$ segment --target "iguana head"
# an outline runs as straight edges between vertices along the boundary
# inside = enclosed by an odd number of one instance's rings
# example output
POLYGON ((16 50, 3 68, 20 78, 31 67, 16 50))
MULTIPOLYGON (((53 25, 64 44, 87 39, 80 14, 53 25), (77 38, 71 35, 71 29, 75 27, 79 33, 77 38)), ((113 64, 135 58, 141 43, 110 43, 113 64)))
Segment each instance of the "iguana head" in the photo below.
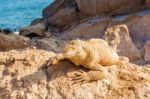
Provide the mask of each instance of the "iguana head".
POLYGON ((83 43, 84 41, 77 39, 78 40, 73 40, 68 42, 65 46, 64 49, 64 53, 67 53, 77 55, 81 54, 84 50, 83 45, 83 43))

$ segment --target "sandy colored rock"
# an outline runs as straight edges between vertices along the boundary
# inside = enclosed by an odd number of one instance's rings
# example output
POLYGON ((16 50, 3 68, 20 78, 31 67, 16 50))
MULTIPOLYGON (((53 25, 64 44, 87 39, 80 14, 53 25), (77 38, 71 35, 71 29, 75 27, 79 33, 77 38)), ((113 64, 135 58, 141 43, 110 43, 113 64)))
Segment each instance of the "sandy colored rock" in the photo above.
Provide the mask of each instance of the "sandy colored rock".
POLYGON ((117 51, 119 55, 128 57, 131 60, 129 61, 134 61, 139 59, 140 57, 141 59, 141 54, 140 52, 134 44, 131 37, 130 38, 129 31, 126 25, 117 25, 119 26, 115 26, 107 29, 103 36, 103 39, 107 41, 109 45, 117 51))
POLYGON ((22 49, 28 47, 28 43, 29 39, 25 37, 13 34, 8 35, 4 34, 1 34, 0 32, 0 51, 6 51, 16 49, 22 49))
POLYGON ((43 23, 37 23, 39 24, 27 26, 20 29, 19 31, 20 35, 32 37, 33 36, 44 36, 44 32, 46 28, 45 24, 43 23))
POLYGON ((34 37, 30 40, 19 36, 11 36, 0 34, 0 51, 7 50, 11 50, 6 52, 0 52, 0 99, 123 99, 121 98, 130 99, 150 99, 150 64, 148 64, 149 60, 150 60, 149 56, 150 50, 149 52, 150 28, 150 20, 149 22, 150 14, 150 10, 143 10, 136 13, 132 13, 138 11, 144 6, 149 7, 149 0, 55 0, 52 4, 46 7, 42 12, 44 20, 37 20, 33 21, 32 25, 26 28, 22 31, 22 35, 29 36, 31 37, 33 33, 39 36, 45 36, 45 33, 47 33, 45 38, 38 37, 34 37), (80 85, 79 83, 75 84, 71 79, 72 75, 82 70, 88 72, 89 70, 84 68, 75 66, 74 64, 67 61, 61 61, 58 65, 53 65, 48 66, 47 61, 51 58, 53 58, 57 55, 53 52, 61 52, 63 47, 64 43, 72 39, 80 38, 82 39, 97 38, 101 38, 103 36, 107 40, 109 44, 117 50, 120 55, 124 55, 130 58, 130 61, 135 60, 142 55, 141 54, 137 47, 143 49, 145 53, 142 53, 146 62, 144 60, 140 60, 142 64, 138 65, 140 63, 135 64, 131 63, 127 63, 103 67, 106 71, 106 76, 103 80, 94 81, 80 85), (59 31, 59 27, 67 26, 71 24, 70 28, 65 28, 65 32, 59 31), (29 42, 29 46, 36 46, 36 48, 21 49, 28 46, 24 43, 29 42), (132 14, 125 15, 121 15, 107 17, 110 15, 123 14, 127 13, 131 13, 132 14), (51 28, 48 28, 48 33, 45 29, 51 25, 52 22, 55 25, 51 28), (48 18, 50 25, 44 24, 48 18), (75 20, 77 16, 79 20, 76 22, 71 22, 75 20), (19 49, 18 48, 23 50, 12 50, 10 49, 19 49), (125 26, 120 26, 121 24, 125 24, 125 26), (144 48, 142 47, 145 44, 144 48), (99 15, 101 16, 94 16, 99 15), (45 50, 38 50, 43 49, 45 50))
POLYGON ((124 65, 119 66, 115 66, 105 67, 105 68, 107 72, 106 78, 102 80, 96 81, 81 85, 77 84, 71 84, 73 83, 70 79, 71 75, 76 72, 82 69, 82 70, 86 71, 88 71, 82 68, 78 67, 77 67, 71 63, 66 61, 62 62, 57 65, 51 66, 47 68, 45 64, 48 59, 55 56, 55 53, 45 51, 41 50, 31 49, 27 49, 23 51, 20 51, 0 52, 0 74, 3 76, 0 76, 0 98, 3 99, 17 98, 22 99, 55 99, 64 98, 69 99, 73 97, 73 99, 77 99, 81 98, 85 99, 94 99, 99 98, 104 99, 115 98, 113 99, 124 98, 130 99, 133 98, 144 99, 149 99, 150 97, 150 78, 149 80, 150 73, 150 69, 147 67, 140 67, 134 64, 129 63, 124 65), (8 60, 13 60, 14 61, 10 61, 8 60))
POLYGON ((68 99, 73 97, 75 99, 80 99, 78 98, 85 99, 99 99, 97 98, 104 99, 114 98, 113 99, 125 98, 129 99, 130 98, 146 98, 146 99, 150 97, 149 91, 150 93, 150 91, 148 87, 150 86, 149 77, 149 69, 143 68, 133 64, 127 64, 123 66, 116 66, 106 67, 106 69, 108 72, 107 76, 105 79, 95 82, 93 82, 81 85, 78 84, 72 85, 72 81, 70 81, 67 77, 71 75, 75 72, 78 71, 78 68, 74 67, 72 64, 64 62, 63 62, 58 65, 57 65, 50 67, 49 68, 48 72, 50 79, 50 81, 48 85, 49 90, 50 88, 48 98, 52 99, 51 98, 51 97, 56 98, 64 98, 68 99), (55 71, 55 73, 51 73, 54 71, 55 71))
POLYGON ((0 76, 0 98, 3 99, 17 99, 15 98, 24 99, 44 99, 47 97, 47 93, 48 91, 46 87, 47 83, 47 75, 44 68, 45 67, 45 63, 49 58, 54 56, 55 54, 51 52, 42 51, 42 50, 31 49, 27 49, 23 51, 19 51, 1 52, 0 55, 0 72, 2 76, 0 76))
POLYGON ((148 41, 145 43, 144 50, 145 53, 144 58, 145 62, 150 62, 150 41, 148 41))

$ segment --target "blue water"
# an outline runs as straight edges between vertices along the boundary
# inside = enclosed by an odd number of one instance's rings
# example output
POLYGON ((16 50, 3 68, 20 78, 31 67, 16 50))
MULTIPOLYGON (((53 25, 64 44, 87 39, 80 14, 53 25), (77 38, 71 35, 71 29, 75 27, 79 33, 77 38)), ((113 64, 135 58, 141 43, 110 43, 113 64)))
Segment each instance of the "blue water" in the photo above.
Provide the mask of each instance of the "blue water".
POLYGON ((52 2, 54 0, 0 0, 0 28, 8 28, 12 30, 17 30, 22 27, 30 24, 30 23, 33 19, 42 17, 42 9, 44 8, 52 2))

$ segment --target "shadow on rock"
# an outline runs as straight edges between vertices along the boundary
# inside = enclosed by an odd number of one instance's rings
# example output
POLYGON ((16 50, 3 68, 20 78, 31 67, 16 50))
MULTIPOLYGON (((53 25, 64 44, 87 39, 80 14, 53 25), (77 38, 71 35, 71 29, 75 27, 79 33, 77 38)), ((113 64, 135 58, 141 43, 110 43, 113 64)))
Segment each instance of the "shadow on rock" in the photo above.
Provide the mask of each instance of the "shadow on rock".
POLYGON ((48 78, 49 81, 54 80, 60 77, 61 76, 66 76, 67 77, 72 76, 73 73, 79 71, 79 69, 85 70, 87 69, 83 69, 85 68, 75 66, 74 64, 68 61, 61 61, 59 64, 50 66, 48 67, 47 72, 49 79, 48 78))

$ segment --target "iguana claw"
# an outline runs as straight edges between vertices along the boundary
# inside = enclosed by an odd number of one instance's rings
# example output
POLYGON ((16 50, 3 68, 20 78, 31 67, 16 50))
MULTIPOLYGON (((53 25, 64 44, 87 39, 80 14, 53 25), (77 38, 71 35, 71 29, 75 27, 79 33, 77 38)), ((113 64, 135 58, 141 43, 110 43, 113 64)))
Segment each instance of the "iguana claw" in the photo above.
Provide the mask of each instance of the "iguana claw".
POLYGON ((71 79, 75 82, 73 82, 74 84, 78 83, 83 84, 91 81, 91 78, 89 74, 88 73, 88 72, 81 71, 76 73, 75 72, 73 79, 71 79))
POLYGON ((58 63, 59 61, 58 57, 57 56, 53 56, 55 57, 51 57, 47 62, 48 67, 50 65, 54 65, 58 63))

